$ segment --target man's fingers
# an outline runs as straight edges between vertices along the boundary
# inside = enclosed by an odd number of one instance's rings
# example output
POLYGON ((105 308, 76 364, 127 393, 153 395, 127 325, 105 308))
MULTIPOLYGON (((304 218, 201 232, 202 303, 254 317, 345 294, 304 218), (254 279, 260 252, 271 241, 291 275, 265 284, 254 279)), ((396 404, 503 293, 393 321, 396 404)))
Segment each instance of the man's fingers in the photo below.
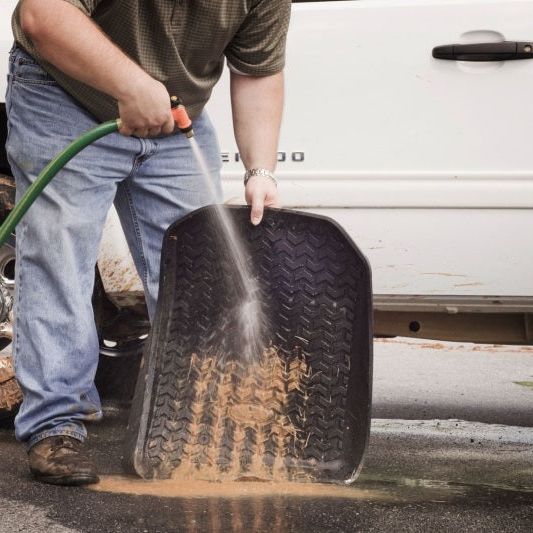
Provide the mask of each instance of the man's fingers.
POLYGON ((266 181, 262 180, 258 177, 255 176, 250 179, 246 187, 245 194, 246 202, 252 206, 251 213, 251 220, 252 224, 257 225, 260 223, 263 217, 265 207, 279 207, 279 197, 277 189, 271 180, 266 181))
POLYGON ((169 114, 169 117, 162 127, 161 130, 162 133, 168 135, 172 133, 173 133, 175 125, 172 115, 169 114))
POLYGON ((125 136, 130 136, 133 134, 133 130, 130 128, 122 124, 119 129, 119 133, 125 136))
POLYGON ((276 189, 272 193, 272 191, 268 194, 267 195, 265 202, 265 207, 269 207, 280 208, 281 206, 280 197, 276 189))
POLYGON ((259 195, 255 194, 252 199, 251 220, 252 224, 257 225, 261 222, 263 216, 264 206, 264 199, 259 195))
POLYGON ((149 130, 146 128, 138 128, 133 131, 134 136, 141 138, 145 138, 149 136, 148 135, 149 130))
POLYGON ((150 128, 148 131, 148 137, 154 137, 158 136, 161 132, 161 128, 159 127, 155 128, 150 128))

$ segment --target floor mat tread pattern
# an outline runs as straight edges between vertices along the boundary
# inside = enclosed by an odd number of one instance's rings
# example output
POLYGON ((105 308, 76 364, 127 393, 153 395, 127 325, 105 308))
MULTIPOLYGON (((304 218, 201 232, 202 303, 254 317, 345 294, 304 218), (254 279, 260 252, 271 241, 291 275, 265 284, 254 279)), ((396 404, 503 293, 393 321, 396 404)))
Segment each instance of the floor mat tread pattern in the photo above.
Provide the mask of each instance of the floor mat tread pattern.
POLYGON ((130 420, 130 453, 135 470, 144 477, 190 477, 217 480, 244 478, 338 481, 346 480, 360 464, 368 436, 369 422, 371 363, 371 309, 370 272, 367 262, 350 240, 331 220, 282 210, 267 211, 262 225, 253 228, 248 222, 248 208, 228 209, 243 239, 261 291, 263 308, 268 319, 270 347, 251 365, 241 359, 237 323, 230 311, 239 307, 239 296, 227 246, 216 228, 214 208, 207 208, 170 228, 165 239, 160 296, 155 330, 159 335, 149 343, 148 360, 136 391, 137 407, 130 420))

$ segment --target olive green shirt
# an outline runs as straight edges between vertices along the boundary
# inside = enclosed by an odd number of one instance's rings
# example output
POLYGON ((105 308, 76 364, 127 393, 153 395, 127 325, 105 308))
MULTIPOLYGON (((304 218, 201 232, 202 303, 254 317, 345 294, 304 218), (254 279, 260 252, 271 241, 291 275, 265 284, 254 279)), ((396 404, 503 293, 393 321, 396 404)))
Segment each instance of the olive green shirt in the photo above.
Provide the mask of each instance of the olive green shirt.
MULTIPOLYGON (((285 45, 291 6, 291 0, 65 0, 81 10, 95 21, 109 38, 153 77, 164 84, 171 95, 179 95, 193 118, 201 112, 222 72, 225 56, 230 67, 243 74, 258 76, 271 75, 283 69, 285 56, 285 45)), ((13 15, 12 23, 15 40, 40 63, 43 68, 72 96, 99 120, 103 121, 118 117, 117 102, 111 97, 68 76, 40 57, 29 39, 20 28, 20 1, 13 15)))

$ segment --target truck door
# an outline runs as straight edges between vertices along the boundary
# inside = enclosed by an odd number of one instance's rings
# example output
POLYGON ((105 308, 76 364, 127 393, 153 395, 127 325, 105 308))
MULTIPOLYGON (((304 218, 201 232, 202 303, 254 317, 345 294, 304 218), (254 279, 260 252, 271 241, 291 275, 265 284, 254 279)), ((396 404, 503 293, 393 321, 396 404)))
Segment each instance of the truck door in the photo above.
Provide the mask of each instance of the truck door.
MULTIPOLYGON (((377 303, 395 297, 435 296, 447 301, 457 297, 473 300, 495 296, 533 298, 533 247, 526 244, 533 221, 533 159, 532 142, 533 106, 529 104, 533 90, 533 60, 490 56, 488 61, 437 59, 432 56, 433 47, 456 44, 518 42, 523 57, 533 57, 529 40, 533 41, 533 1, 527 0, 341 0, 331 2, 294 2, 288 43, 286 101, 277 175, 284 204, 332 216, 338 220, 366 252, 372 264, 377 303)), ((219 131, 227 196, 242 198, 242 165, 239 161, 231 127, 227 82, 224 78, 209 107, 219 131)))

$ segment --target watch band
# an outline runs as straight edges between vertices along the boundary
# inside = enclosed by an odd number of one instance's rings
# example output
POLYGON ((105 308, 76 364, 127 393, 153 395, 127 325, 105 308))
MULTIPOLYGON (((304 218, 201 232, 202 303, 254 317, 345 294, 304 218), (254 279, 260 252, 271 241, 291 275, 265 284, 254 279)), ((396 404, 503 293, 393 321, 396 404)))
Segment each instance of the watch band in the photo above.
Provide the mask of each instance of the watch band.
POLYGON ((277 187, 277 181, 274 176, 272 172, 267 169, 261 168, 254 168, 246 170, 244 177, 244 185, 246 185, 251 177, 257 176, 266 177, 272 180, 277 187))

